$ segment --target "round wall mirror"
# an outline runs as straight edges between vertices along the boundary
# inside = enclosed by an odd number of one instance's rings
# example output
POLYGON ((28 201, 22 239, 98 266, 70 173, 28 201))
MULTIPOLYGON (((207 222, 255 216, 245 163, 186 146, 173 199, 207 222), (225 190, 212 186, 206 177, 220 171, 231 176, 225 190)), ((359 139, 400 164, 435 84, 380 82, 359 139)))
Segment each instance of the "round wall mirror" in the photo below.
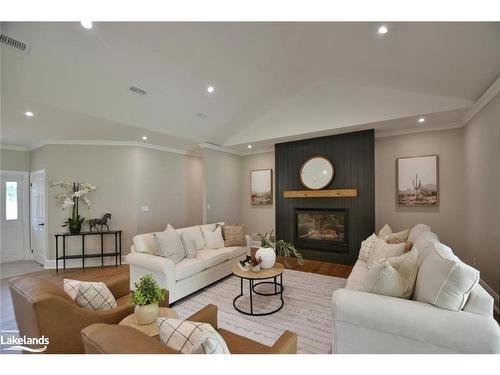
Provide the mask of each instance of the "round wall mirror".
POLYGON ((331 162, 327 158, 320 156, 316 156, 306 161, 302 166, 300 172, 300 178, 301 182, 306 188, 316 190, 322 189, 329 185, 332 180, 334 176, 334 168, 331 162))

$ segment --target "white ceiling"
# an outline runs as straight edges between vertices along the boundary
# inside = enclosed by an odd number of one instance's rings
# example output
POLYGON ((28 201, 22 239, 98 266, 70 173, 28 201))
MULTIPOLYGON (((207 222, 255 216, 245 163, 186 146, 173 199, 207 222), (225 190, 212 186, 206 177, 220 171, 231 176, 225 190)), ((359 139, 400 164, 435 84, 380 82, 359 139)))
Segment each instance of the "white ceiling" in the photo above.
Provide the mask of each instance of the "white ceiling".
POLYGON ((1 49, 2 143, 32 147, 44 139, 76 139, 120 141, 140 141, 141 135, 148 135, 148 142, 159 145, 188 149, 195 143, 209 142, 244 151, 249 142, 256 148, 267 148, 276 142, 363 128, 379 128, 383 131, 398 131, 415 128, 415 118, 424 114, 428 120, 424 126, 435 127, 459 123, 464 113, 496 79, 500 73, 500 23, 389 23, 389 33, 384 36, 377 34, 378 23, 95 23, 93 29, 86 30, 76 23, 2 23, 2 33, 31 44, 31 51, 27 56, 5 47, 1 49), (133 84, 149 92, 143 97, 131 94, 127 90, 133 84), (25 110, 32 110, 36 117, 25 119, 25 110), (216 88, 211 96, 205 91, 209 84, 216 88), (205 113, 207 118, 196 117, 196 113, 205 113))

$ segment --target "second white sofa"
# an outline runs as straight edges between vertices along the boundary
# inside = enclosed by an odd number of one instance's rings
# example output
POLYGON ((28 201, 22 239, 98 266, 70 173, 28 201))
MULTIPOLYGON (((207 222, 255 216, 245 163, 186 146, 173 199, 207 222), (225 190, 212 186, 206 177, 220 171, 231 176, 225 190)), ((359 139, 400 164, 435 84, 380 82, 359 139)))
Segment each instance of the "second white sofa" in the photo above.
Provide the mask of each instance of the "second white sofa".
POLYGON ((130 266, 130 287, 134 290, 134 283, 147 274, 152 274, 160 286, 169 290, 169 302, 174 302, 231 274, 233 265, 250 254, 250 236, 246 235, 246 246, 226 247, 218 249, 206 249, 201 227, 213 231, 216 227, 216 223, 177 229, 178 234, 188 230, 196 236, 198 248, 197 256, 193 258, 185 258, 176 264, 170 259, 155 255, 155 242, 153 233, 146 233, 134 237, 134 243, 129 254, 126 259, 130 266))
MULTIPOLYGON (((332 298, 333 322, 332 352, 337 354, 346 353, 368 354, 385 353, 500 353, 500 329, 493 316, 494 299, 478 283, 473 287, 463 307, 458 311, 451 311, 431 304, 418 301, 416 297, 418 287, 424 288, 432 282, 432 274, 424 274, 420 267, 417 277, 417 281, 413 297, 409 300, 364 292, 362 287, 365 276, 370 268, 364 260, 358 259, 347 281, 346 287, 335 291, 332 298)), ((436 248, 440 246, 438 236, 428 230, 418 234, 418 225, 413 230, 415 239, 414 246, 418 248, 420 258, 424 259, 438 253, 436 248)))

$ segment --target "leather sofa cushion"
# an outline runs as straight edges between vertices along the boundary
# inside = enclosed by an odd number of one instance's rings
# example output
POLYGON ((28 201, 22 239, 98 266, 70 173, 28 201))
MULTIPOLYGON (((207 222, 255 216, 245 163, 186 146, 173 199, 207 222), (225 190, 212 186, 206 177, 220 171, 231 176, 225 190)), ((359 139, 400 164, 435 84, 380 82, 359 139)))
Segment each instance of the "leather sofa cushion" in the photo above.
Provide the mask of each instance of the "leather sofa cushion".
POLYGON ((248 249, 246 247, 236 246, 233 246, 229 247, 225 247, 219 250, 228 254, 228 259, 233 259, 247 254, 248 249))
POLYGON ((175 275, 176 281, 181 280, 198 273, 202 271, 206 268, 205 262, 203 260, 195 258, 185 258, 175 265, 175 275))
POLYGON ((220 249, 205 249, 198 251, 196 259, 202 260, 205 264, 205 268, 210 268, 214 266, 222 263, 228 260, 228 254, 220 249))
POLYGON ((217 330, 222 337, 226 343, 229 350, 231 354, 265 354, 269 353, 269 347, 247 338, 236 334, 221 328, 217 330))

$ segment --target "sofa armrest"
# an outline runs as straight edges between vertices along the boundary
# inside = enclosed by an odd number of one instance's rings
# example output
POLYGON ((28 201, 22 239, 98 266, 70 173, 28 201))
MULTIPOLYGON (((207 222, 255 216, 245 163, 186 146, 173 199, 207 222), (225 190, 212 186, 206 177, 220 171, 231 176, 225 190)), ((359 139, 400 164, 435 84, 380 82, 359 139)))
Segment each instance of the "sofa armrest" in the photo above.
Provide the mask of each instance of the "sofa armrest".
POLYGON ((125 326, 104 324, 94 324, 85 328, 81 332, 81 336, 84 348, 86 354, 167 354, 176 352, 164 345, 156 338, 148 336, 134 328, 125 326))
POLYGON ((201 322, 211 324, 214 329, 218 330, 217 315, 217 305, 209 304, 197 312, 193 314, 185 320, 197 322, 201 322))
POLYGON ((494 306, 494 299, 481 285, 476 285, 472 290, 464 307, 462 311, 488 316, 493 316, 494 306))
POLYGON ((128 275, 124 275, 104 282, 107 287, 111 292, 115 298, 116 299, 117 299, 126 295, 130 293, 130 288, 129 279, 128 275))
POLYGON ((292 332, 287 330, 282 334, 272 347, 271 352, 275 354, 297 354, 297 335, 292 332))
POLYGON ((462 311, 457 312, 444 309, 425 303, 346 289, 338 289, 333 294, 332 300, 333 318, 333 352, 338 353, 346 352, 371 353, 389 352, 394 353, 430 352, 465 353, 495 353, 500 352, 500 329, 494 318, 462 311))
POLYGON ((127 255, 126 260, 130 265, 138 266, 138 267, 150 270, 154 272, 162 272, 166 274, 170 274, 174 275, 174 281, 175 279, 175 265, 173 261, 167 258, 149 254, 143 253, 134 252, 127 255))

